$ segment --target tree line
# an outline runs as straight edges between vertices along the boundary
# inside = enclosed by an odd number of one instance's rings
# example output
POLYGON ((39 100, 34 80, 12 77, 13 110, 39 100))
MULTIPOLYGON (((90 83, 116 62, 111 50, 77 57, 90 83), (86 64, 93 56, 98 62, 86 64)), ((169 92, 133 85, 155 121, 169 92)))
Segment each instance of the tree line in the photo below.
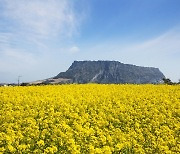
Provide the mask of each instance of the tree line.
POLYGON ((171 85, 180 84, 180 78, 178 82, 172 82, 171 79, 167 78, 163 78, 164 85, 165 84, 171 85))

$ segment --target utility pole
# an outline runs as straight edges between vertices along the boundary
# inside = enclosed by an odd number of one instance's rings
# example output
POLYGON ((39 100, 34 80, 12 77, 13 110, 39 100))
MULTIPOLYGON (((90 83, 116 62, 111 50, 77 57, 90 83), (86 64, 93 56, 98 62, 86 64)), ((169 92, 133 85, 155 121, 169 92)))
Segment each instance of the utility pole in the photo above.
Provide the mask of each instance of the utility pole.
POLYGON ((20 78, 23 76, 18 76, 18 87, 20 84, 20 78))

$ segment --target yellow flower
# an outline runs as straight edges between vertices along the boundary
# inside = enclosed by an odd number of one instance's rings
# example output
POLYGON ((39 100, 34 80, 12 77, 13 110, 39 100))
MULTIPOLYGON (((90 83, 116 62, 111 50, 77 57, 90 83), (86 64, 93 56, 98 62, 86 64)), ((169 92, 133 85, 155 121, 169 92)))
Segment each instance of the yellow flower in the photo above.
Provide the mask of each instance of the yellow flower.
POLYGON ((38 146, 40 147, 45 145, 43 140, 41 140, 37 142, 38 146))
POLYGON ((116 146, 117 149, 119 150, 123 149, 124 145, 123 143, 118 143, 116 146))
POLYGON ((180 96, 180 85, 169 86, 165 85, 129 85, 131 84, 122 85, 112 84, 108 85, 98 84, 89 84, 77 85, 68 85, 44 86, 14 87, 10 87, 6 88, 0 87, 0 122, 1 126, 0 131, 0 153, 76 153, 127 153, 132 150, 135 153, 154 153, 158 148, 160 153, 180 153, 180 147, 178 143, 179 120, 180 106, 179 108, 180 96))
POLYGON ((8 147, 9 151, 13 153, 14 152, 17 150, 11 145, 8 145, 8 147))

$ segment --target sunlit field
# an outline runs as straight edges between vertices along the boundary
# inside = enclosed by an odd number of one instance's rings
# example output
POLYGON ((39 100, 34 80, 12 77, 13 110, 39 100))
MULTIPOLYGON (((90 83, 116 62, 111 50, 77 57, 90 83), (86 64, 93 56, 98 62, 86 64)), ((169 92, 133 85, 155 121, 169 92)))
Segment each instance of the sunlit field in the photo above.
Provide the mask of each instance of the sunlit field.
POLYGON ((69 85, 47 86, 12 87, 0 87, 0 153, 89 153, 103 153, 107 154, 114 153, 180 153, 180 86, 156 85, 108 85, 87 84, 83 85, 69 85))

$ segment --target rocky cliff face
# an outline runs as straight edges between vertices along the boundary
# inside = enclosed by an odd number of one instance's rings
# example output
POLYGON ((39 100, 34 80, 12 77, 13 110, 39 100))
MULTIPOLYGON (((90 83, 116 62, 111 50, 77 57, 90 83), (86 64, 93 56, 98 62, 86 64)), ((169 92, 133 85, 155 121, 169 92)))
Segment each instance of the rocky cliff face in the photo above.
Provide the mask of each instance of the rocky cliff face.
POLYGON ((62 72, 53 78, 54 80, 61 79, 68 79, 68 82, 75 83, 158 83, 162 81, 162 80, 165 76, 160 71, 158 68, 148 67, 142 67, 128 64, 124 64, 117 61, 74 61, 73 63, 66 72, 62 72))

